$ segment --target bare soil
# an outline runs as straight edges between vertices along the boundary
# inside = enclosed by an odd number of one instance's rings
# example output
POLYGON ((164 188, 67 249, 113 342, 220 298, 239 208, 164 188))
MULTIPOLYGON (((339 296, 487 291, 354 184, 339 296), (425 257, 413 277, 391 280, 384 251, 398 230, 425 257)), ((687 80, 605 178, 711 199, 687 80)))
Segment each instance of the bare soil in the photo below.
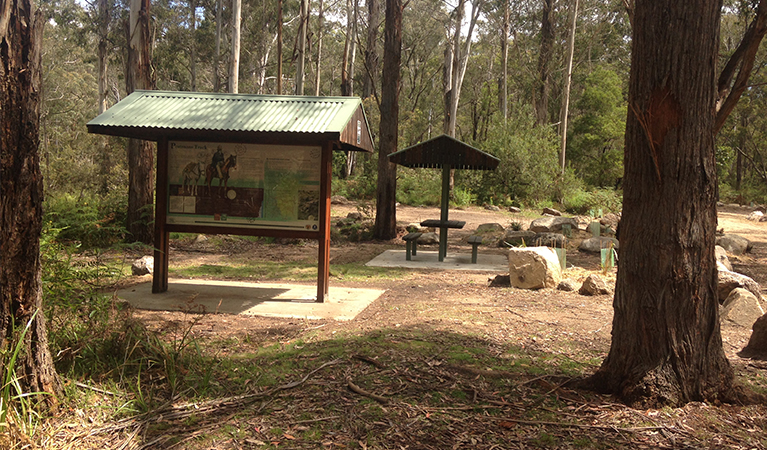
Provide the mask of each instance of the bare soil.
MULTIPOLYGON (((717 406, 695 403, 679 409, 643 410, 616 404, 612 399, 564 387, 567 380, 544 376, 511 381, 507 390, 491 381, 501 375, 469 362, 459 368, 441 363, 441 349, 429 362, 389 349, 386 354, 364 353, 356 361, 345 360, 337 370, 316 361, 318 373, 297 373, 294 379, 304 379, 308 386, 291 386, 292 394, 274 394, 266 415, 263 403, 225 409, 186 431, 169 433, 182 443, 172 446, 160 438, 168 430, 149 432, 142 441, 116 432, 121 444, 131 441, 134 448, 151 448, 152 437, 166 448, 487 448, 765 448, 767 423, 765 406, 717 406), (422 397, 428 393, 457 391, 469 393, 465 401, 430 407, 422 397), (296 437, 308 427, 319 428, 317 439, 296 437), (358 378, 374 381, 359 393, 353 389, 358 378), (372 391, 403 399, 398 402, 376 400, 372 391), (535 420, 522 420, 523 415, 535 411, 535 420), (312 418, 302 421, 296 418, 302 411, 312 418), (222 432, 226 425, 242 432, 222 432)), ((218 357, 239 354, 253 348, 293 342, 319 343, 337 337, 377 336, 389 343, 424 340, 448 348, 458 339, 481 340, 495 358, 505 359, 509 343, 529 354, 591 362, 581 375, 594 371, 610 349, 612 311, 612 295, 590 297, 549 289, 537 291, 489 287, 489 281, 499 273, 439 271, 411 271, 395 279, 349 281, 333 273, 333 263, 365 262, 385 250, 405 247, 400 238, 389 242, 333 243, 331 250, 331 285, 385 289, 385 293, 351 322, 313 321, 208 314, 196 321, 191 334, 216 349, 218 357)), ((316 243, 286 244, 224 240, 212 245, 196 242, 173 242, 170 267, 193 264, 223 264, 234 255, 267 261, 316 261, 316 243)), ((719 228, 752 239, 755 248, 749 255, 730 258, 735 270, 767 286, 767 224, 745 220, 751 209, 728 206, 719 208, 719 228)), ((752 330, 727 322, 722 324, 723 347, 739 378, 758 388, 767 388, 766 363, 742 359, 736 355, 746 344, 752 330)), ((471 251, 465 240, 482 223, 499 223, 506 228, 516 221, 526 226, 534 217, 476 208, 450 211, 450 218, 466 221, 464 229, 450 232, 449 251, 471 251)), ((597 256, 579 253, 576 239, 568 250, 568 277, 580 282, 590 273, 600 273, 614 286, 615 269, 603 273, 597 256)), ((173 330, 190 321, 188 315, 175 312, 136 311, 133 315, 155 330, 173 330)), ((397 219, 402 225, 440 216, 437 208, 397 207, 397 219)), ((333 205, 334 221, 358 210, 351 205, 333 205)), ((479 251, 504 253, 505 249, 483 246, 479 251)))

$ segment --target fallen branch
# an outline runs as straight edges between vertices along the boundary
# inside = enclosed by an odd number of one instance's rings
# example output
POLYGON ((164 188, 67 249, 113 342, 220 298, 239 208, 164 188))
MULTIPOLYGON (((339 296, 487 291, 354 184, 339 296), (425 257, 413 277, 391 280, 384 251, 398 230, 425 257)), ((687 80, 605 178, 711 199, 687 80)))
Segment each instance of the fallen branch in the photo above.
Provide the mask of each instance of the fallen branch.
POLYGON ((626 431, 631 432, 667 430, 667 427, 659 426, 631 427, 624 428, 613 426, 592 425, 572 423, 565 423, 546 421, 534 421, 503 417, 491 417, 492 420, 496 420, 500 422, 511 422, 523 425, 539 426, 540 425, 563 427, 587 429, 591 429, 615 431, 626 431))
POLYGON ((347 384, 350 390, 358 394, 372 399, 378 402, 386 405, 390 401, 386 397, 380 396, 369 392, 362 389, 358 386, 354 384, 351 380, 347 380, 347 384))

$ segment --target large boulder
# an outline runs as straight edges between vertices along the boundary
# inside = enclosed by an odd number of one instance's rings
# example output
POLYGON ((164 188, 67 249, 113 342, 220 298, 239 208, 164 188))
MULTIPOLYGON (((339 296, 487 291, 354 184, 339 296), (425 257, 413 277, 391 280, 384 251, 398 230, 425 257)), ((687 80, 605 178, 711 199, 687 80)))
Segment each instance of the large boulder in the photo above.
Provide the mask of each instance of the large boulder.
POLYGON ((619 243, 617 239, 610 237, 604 236, 600 236, 583 240, 579 246, 579 250, 590 253, 600 253, 601 249, 613 247, 615 249, 619 249, 619 243))
POLYGON ((537 233, 554 232, 562 232, 562 225, 569 224, 573 230, 577 229, 578 221, 573 218, 563 217, 545 216, 532 221, 529 227, 529 230, 537 233))
POLYGON ((480 234, 493 233, 502 232, 506 229, 500 224, 496 223, 486 223, 478 226, 474 234, 480 234))
POLYGON ((154 256, 143 256, 142 258, 135 260, 132 264, 131 270, 133 275, 141 276, 142 275, 153 274, 154 266, 154 256))
POLYGON ((747 239, 741 236, 733 234, 726 234, 716 238, 716 244, 724 248, 729 253, 735 255, 739 255, 750 252, 753 246, 753 244, 747 239))
POLYGON ((551 248, 545 247, 527 247, 525 248, 511 248, 509 254, 510 283, 512 287, 527 289, 553 288, 557 287, 562 278, 562 273, 556 253, 551 248))
POLYGON ((720 317, 724 320, 728 320, 738 325, 745 327, 751 327, 757 319, 765 313, 760 304, 758 299, 752 293, 745 289, 741 288, 735 288, 729 295, 723 303, 720 317))
POLYGON ((611 292, 607 286, 604 280, 598 275, 594 274, 590 274, 583 283, 579 290, 579 294, 588 296, 603 295, 610 294, 611 292))
POLYGON ((734 289, 739 288, 743 288, 752 293, 755 297, 761 301, 764 301, 759 284, 750 277, 734 272, 726 270, 719 270, 718 273, 718 287, 717 287, 719 302, 723 303, 734 289))
POLYGON ((563 234, 555 233, 539 233, 535 235, 532 241, 532 246, 543 246, 555 248, 566 248, 568 240, 563 234))
POLYGON ((437 233, 433 232, 428 232, 423 234, 416 240, 417 244, 422 245, 430 245, 439 244, 439 237, 437 233))
POLYGON ((603 216, 599 221, 602 226, 609 227, 610 229, 615 230, 617 226, 620 221, 620 215, 613 213, 608 213, 603 216))
POLYGON ((766 360, 767 358, 767 315, 764 315, 757 319, 752 328, 752 334, 746 347, 738 353, 739 357, 766 360))
POLYGON ((520 246, 527 246, 531 244, 537 233, 530 231, 520 231, 508 230, 502 240, 504 242, 511 246, 517 247, 520 246))
POLYGON ((752 212, 747 216, 747 220, 752 221, 758 222, 763 221, 764 217, 764 212, 760 211, 757 210, 752 212))
POLYGON ((722 264, 728 271, 732 271, 733 269, 728 257, 726 250, 722 247, 717 245, 715 248, 715 255, 717 262, 722 264))

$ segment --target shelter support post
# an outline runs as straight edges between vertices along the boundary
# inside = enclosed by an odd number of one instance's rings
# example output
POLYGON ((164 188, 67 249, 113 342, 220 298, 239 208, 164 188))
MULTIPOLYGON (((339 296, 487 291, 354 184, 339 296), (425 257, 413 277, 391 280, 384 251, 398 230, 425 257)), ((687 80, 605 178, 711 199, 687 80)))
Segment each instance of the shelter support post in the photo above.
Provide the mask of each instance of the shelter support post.
MULTIPOLYGON (((441 203, 441 213, 440 220, 443 225, 448 221, 448 214, 450 190, 449 187, 450 173, 452 166, 446 163, 442 168, 442 180, 441 203)), ((443 262, 446 255, 447 243, 447 236, 448 230, 446 226, 440 226, 439 234, 439 248, 438 257, 440 262, 443 262)))
POLYGON ((329 292, 329 263, 330 243, 331 187, 332 165, 332 142, 326 141, 322 146, 319 203, 319 242, 318 269, 317 302, 322 303, 329 292))
POLYGON ((167 202, 168 186, 167 180, 168 168, 168 139, 161 139, 157 144, 156 192, 155 209, 154 244, 154 265, 152 293, 161 293, 166 292, 168 288, 169 238, 169 233, 166 228, 167 202))

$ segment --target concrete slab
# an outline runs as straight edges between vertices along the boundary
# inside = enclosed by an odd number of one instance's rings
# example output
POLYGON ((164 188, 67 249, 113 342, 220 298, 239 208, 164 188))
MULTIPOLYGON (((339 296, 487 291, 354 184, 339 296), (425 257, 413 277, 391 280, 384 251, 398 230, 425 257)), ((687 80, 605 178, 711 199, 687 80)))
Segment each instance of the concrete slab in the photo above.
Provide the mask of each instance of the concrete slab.
POLYGON ((471 253, 448 253, 442 262, 438 262, 438 251, 424 251, 419 249, 410 261, 406 261, 406 250, 388 250, 366 263, 367 266, 380 267, 449 270, 505 272, 509 272, 508 258, 502 255, 488 254, 478 254, 476 265, 471 263, 471 253))
POLYGON ((136 308, 154 310, 189 310, 202 305, 207 312, 293 318, 351 320, 384 292, 380 290, 337 287, 330 287, 324 303, 316 303, 316 285, 301 285, 273 284, 207 280, 170 279, 167 292, 159 294, 151 294, 151 283, 136 285, 117 292, 118 297, 128 302, 136 308))

